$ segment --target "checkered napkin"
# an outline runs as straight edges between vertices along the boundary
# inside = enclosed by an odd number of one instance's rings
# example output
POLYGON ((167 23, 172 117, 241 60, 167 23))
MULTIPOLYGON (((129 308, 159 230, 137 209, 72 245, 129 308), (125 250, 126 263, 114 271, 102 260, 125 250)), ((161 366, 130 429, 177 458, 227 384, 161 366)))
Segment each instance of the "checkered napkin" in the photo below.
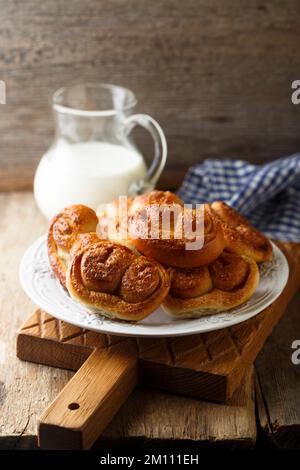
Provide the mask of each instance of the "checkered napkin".
POLYGON ((202 163, 190 168, 178 193, 185 203, 194 203, 211 202, 215 200, 223 200, 243 214, 252 222, 254 226, 271 238, 284 241, 300 241, 300 153, 262 165, 254 165, 238 160, 206 160, 202 163))

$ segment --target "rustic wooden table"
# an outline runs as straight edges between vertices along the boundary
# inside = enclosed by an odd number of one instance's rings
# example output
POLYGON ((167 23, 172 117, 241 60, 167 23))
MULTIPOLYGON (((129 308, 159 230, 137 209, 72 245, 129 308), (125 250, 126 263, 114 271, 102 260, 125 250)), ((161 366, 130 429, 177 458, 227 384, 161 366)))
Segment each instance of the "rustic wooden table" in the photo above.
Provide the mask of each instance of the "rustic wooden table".
MULTIPOLYGON (((142 389, 137 389, 120 411, 95 447, 112 448, 126 444, 126 448, 159 446, 164 449, 171 449, 175 442, 177 451, 184 448, 216 447, 249 448, 256 446, 300 447, 300 379, 300 367, 291 363, 292 342, 300 337, 300 322, 297 317, 300 303, 300 293, 294 299, 283 319, 276 328, 257 360, 255 368, 247 372, 240 388, 226 405, 219 405, 198 400, 142 389)), ((24 251, 29 244, 45 231, 47 224, 37 210, 31 193, 0 193, 0 239, 1 261, 0 273, 1 285, 0 304, 0 449, 35 448, 37 418, 72 376, 71 372, 23 362, 15 357, 15 333, 25 318, 35 308, 21 289, 18 278, 18 265, 24 251)))

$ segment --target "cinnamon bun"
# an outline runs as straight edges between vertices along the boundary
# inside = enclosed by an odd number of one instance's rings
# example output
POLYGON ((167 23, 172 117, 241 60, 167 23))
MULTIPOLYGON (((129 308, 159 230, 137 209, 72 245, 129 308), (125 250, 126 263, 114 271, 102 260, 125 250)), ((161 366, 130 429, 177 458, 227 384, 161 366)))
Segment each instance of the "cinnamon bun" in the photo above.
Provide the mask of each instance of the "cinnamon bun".
POLYGON ((223 233, 220 221, 214 214, 209 205, 205 204, 198 209, 187 209, 178 204, 162 205, 163 206, 150 204, 135 211, 131 217, 130 234, 132 242, 138 251, 150 258, 155 259, 161 263, 168 266, 184 268, 192 268, 208 264, 217 258, 222 252, 224 248, 224 242, 223 233), (168 221, 165 229, 163 220, 168 221), (178 227, 182 230, 178 232, 178 227))
POLYGON ((212 209, 222 222, 222 226, 223 230, 226 249, 234 253, 247 256, 259 263, 269 260, 272 255, 272 246, 267 237, 257 230, 241 215, 234 209, 222 201, 217 201, 211 204, 212 209))
POLYGON ((95 212, 91 209, 83 205, 73 205, 64 209, 52 219, 48 232, 47 243, 49 261, 53 272, 63 286, 66 286, 66 272, 69 260, 71 249, 77 239, 78 235, 87 232, 95 232, 97 227, 98 219, 95 212))
POLYGON ((76 251, 71 260, 67 271, 66 282, 67 288, 72 298, 84 305, 108 317, 134 321, 143 319, 156 309, 161 304, 168 293, 170 286, 170 281, 168 273, 159 263, 137 255, 126 246, 103 240, 88 245, 76 251))
POLYGON ((87 232, 89 233, 84 233, 77 235, 77 237, 70 251, 69 255, 69 259, 70 259, 74 256, 76 252, 81 250, 83 248, 97 242, 102 241, 99 237, 96 232, 87 232))
POLYGON ((174 316, 182 318, 194 318, 228 310, 238 306, 245 302, 252 296, 259 282, 259 272, 257 264, 253 259, 235 254, 224 252, 220 257, 208 266, 204 266, 189 270, 170 268, 171 285, 169 293, 163 303, 164 309, 169 313, 174 316))
POLYGON ((132 219, 135 213, 141 210, 146 206, 154 205, 158 206, 178 204, 178 205, 183 206, 183 201, 175 194, 169 191, 160 191, 156 190, 149 193, 137 196, 133 198, 120 199, 106 204, 105 206, 98 215, 99 221, 97 232, 101 239, 107 239, 124 245, 135 251, 136 251, 135 245, 132 241, 130 236, 132 219))
POLYGON ((183 207, 183 202, 180 197, 170 191, 166 191, 154 190, 154 191, 140 195, 139 195, 132 199, 129 205, 129 215, 133 214, 138 210, 142 208, 147 205, 161 205, 159 206, 165 205, 170 206, 168 205, 177 204, 183 207))

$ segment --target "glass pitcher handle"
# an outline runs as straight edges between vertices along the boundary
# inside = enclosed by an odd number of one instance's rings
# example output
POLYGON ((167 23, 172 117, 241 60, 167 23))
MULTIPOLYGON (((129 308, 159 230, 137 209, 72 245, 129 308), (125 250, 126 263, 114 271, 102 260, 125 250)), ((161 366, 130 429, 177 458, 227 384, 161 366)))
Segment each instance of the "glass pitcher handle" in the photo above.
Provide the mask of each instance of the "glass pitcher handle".
POLYGON ((165 165, 167 157, 167 145, 165 136, 161 127, 153 118, 145 114, 135 114, 125 119, 124 125, 126 135, 130 134, 134 127, 138 125, 146 129, 151 135, 154 141, 154 157, 148 170, 146 178, 132 183, 129 189, 129 196, 132 196, 150 191, 154 189, 155 185, 161 174, 165 165))

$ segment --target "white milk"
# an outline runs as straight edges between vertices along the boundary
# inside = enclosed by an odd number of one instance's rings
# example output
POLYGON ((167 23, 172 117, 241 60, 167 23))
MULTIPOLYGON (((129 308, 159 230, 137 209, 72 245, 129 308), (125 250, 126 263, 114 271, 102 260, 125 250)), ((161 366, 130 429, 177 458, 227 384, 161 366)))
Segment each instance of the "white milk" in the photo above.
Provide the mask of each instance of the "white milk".
POLYGON ((46 153, 39 164, 34 181, 34 192, 37 203, 40 209, 49 220, 61 209, 69 205, 79 203, 84 204, 96 210, 99 205, 116 199, 121 195, 127 195, 130 185, 135 181, 145 178, 147 170, 142 156, 134 150, 118 145, 100 142, 91 142, 72 144, 67 144, 60 142, 46 153))

